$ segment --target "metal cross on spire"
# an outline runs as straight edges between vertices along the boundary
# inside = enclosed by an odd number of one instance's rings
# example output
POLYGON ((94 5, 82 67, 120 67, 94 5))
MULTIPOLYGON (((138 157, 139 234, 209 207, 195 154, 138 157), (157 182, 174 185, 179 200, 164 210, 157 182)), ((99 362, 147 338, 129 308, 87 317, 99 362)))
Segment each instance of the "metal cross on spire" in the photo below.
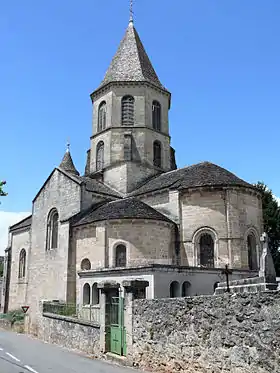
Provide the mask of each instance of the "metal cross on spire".
POLYGON ((70 143, 69 138, 66 145, 67 147, 66 152, 69 152, 70 150, 70 143))
POLYGON ((130 0, 130 22, 133 22, 133 13, 134 15, 133 10, 133 0, 130 0))

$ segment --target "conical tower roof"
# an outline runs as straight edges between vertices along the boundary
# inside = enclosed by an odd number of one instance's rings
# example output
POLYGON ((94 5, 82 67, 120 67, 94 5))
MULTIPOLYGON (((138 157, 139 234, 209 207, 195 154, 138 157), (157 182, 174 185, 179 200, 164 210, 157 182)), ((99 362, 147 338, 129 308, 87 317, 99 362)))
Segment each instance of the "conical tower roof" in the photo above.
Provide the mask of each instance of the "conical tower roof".
POLYGON ((130 21, 128 27, 116 53, 112 60, 103 80, 100 87, 111 82, 149 82, 157 86, 162 89, 166 90, 164 86, 161 83, 158 77, 146 52, 132 21, 130 21))
POLYGON ((79 173, 75 167, 70 153, 69 146, 68 146, 63 158, 59 166, 59 168, 60 168, 65 171, 69 173, 76 174, 74 175, 79 175, 79 173))

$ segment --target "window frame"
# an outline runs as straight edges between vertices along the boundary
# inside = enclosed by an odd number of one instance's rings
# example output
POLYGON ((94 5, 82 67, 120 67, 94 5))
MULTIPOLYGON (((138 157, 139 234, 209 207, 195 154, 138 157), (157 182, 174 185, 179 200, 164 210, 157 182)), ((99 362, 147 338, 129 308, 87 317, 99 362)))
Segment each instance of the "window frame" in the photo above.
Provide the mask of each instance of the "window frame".
POLYGON ((107 105, 106 101, 103 101, 99 104, 98 109, 98 119, 97 128, 97 132, 100 132, 106 129, 107 121, 107 105))
POLYGON ((91 288, 91 305, 97 306, 100 305, 100 290, 98 289, 98 285, 95 281, 95 284, 94 282, 91 288))
POLYGON ((199 248, 199 261, 201 266, 208 268, 215 268, 215 241, 212 236, 209 232, 202 232, 199 237, 199 242, 198 240, 199 248), (202 239, 206 237, 207 236, 211 241, 211 262, 209 262, 209 259, 210 255, 208 255, 208 264, 202 264, 202 260, 201 260, 203 255, 202 252, 202 242, 201 244, 202 239))
POLYGON ((91 263, 89 259, 87 258, 83 258, 81 262, 80 267, 82 271, 89 270, 91 270, 91 263), (88 265, 89 268, 85 268, 85 264, 89 264, 88 265))
POLYGON ((114 264, 115 268, 123 268, 127 267, 127 246, 122 243, 120 243, 116 245, 115 250, 115 257, 114 264), (118 258, 118 250, 120 248, 124 249, 122 253, 122 250, 119 254, 120 256, 124 251, 124 259, 122 258, 118 258), (124 265, 121 264, 125 263, 124 264, 124 265))
POLYGON ((214 244, 214 269, 215 267, 216 269, 219 264, 218 256, 219 248, 219 237, 217 233, 213 227, 209 226, 202 226, 199 228, 193 233, 192 242, 193 247, 194 251, 194 266, 196 266, 201 267, 200 256, 200 238, 203 234, 207 233, 208 234, 212 237, 214 244))
POLYGON ((50 210, 47 221, 47 225, 46 246, 46 251, 55 250, 58 248, 59 240, 59 214, 57 209, 55 208, 54 208, 50 210), (54 237, 54 233, 55 231, 55 235, 54 237))
POLYGON ((91 287, 89 283, 86 283, 84 284, 82 290, 83 288, 82 296, 83 294, 82 302, 83 306, 89 306, 91 303, 91 287))
POLYGON ((20 279, 24 279, 26 276, 26 250, 23 248, 22 248, 19 254, 19 267, 18 278, 20 279))

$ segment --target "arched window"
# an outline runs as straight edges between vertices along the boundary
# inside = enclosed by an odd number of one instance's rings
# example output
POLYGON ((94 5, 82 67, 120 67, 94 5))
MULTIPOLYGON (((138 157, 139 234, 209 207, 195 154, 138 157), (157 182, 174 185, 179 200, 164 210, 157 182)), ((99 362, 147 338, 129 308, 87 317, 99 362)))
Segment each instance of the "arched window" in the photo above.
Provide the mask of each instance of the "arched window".
POLYGON ((96 171, 102 170, 104 166, 104 143, 105 142, 101 141, 97 144, 96 151, 96 171))
POLYGON ((20 278, 24 278, 26 274, 26 253, 25 249, 23 249, 20 251, 19 260, 19 270, 18 277, 20 278))
POLYGON ((92 305, 96 305, 99 304, 99 289, 97 287, 97 283, 94 283, 92 287, 92 305))
POLYGON ((250 233, 247 237, 247 241, 248 257, 248 265, 250 270, 258 270, 258 262, 256 246, 256 239, 254 235, 255 234, 250 233))
POLYGON ((207 233, 205 233, 200 236, 199 246, 200 244, 200 265, 205 267, 214 268, 214 243, 213 239, 211 235, 207 233))
POLYGON ((89 305, 90 303, 90 286, 87 282, 85 285, 84 283, 83 292, 83 305, 89 305))
POLYGON ((152 125, 154 129, 160 131, 161 129, 161 106, 159 102, 157 101, 153 101, 152 106, 152 125))
POLYGON ((155 141, 153 145, 153 162, 154 166, 159 167, 161 167, 161 143, 159 141, 155 141))
POLYGON ((56 209, 53 209, 49 214, 48 218, 47 227, 47 250, 54 249, 56 249, 58 246, 58 225, 59 217, 58 213, 56 209))
POLYGON ((129 126, 135 125, 134 124, 134 98, 131 96, 126 96, 122 98, 122 125, 129 126))
POLYGON ((173 281, 170 285, 170 298, 172 298, 179 297, 180 295, 180 286, 178 282, 177 281, 173 281))
POLYGON ((84 258, 81 262, 81 270, 90 270, 91 268, 91 263, 89 259, 88 258, 84 258))
POLYGON ((190 290, 191 286, 190 282, 186 281, 182 284, 182 297, 185 297, 190 296, 190 290))
POLYGON ((106 106, 106 102, 104 101, 99 105, 98 114, 98 133, 106 128, 106 110, 107 110, 106 106))
POLYGON ((125 245, 121 244, 116 247, 115 265, 115 267, 126 267, 126 249, 125 245))

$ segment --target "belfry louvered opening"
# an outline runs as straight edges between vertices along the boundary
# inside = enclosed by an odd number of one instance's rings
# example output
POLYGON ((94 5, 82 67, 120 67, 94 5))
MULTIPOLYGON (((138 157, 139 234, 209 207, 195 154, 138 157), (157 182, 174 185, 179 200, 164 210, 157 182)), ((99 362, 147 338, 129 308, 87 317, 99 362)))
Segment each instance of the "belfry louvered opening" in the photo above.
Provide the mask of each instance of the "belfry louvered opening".
POLYGON ((124 96, 122 100, 122 125, 126 126, 130 126, 134 125, 134 98, 131 96, 124 96))

